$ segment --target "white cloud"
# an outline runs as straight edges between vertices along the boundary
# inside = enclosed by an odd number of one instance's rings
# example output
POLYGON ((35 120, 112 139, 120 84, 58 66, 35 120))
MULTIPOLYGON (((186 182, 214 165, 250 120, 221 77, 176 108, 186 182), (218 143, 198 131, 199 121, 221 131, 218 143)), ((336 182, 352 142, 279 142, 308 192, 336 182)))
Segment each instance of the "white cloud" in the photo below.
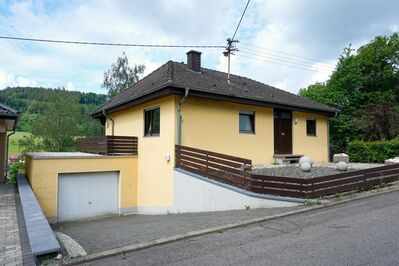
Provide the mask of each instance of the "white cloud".
POLYGON ((66 86, 65 87, 66 90, 70 91, 74 91, 75 89, 74 84, 72 82, 68 82, 66 86))
POLYGON ((3 89, 7 87, 16 86, 26 87, 31 86, 36 86, 37 84, 38 83, 34 80, 21 76, 15 77, 14 75, 1 71, 0 72, 0 89, 3 89))
MULTIPOLYGON (((249 7, 237 35, 242 51, 232 58, 231 69, 232 73, 242 75, 295 92, 313 82, 325 80, 329 76, 317 64, 309 63, 304 66, 297 63, 298 68, 286 66, 281 56, 292 58, 288 55, 273 53, 248 44, 261 46, 334 64, 342 49, 350 43, 360 45, 371 40, 377 34, 389 34, 398 29, 399 19, 396 13, 399 7, 399 2, 392 0, 379 3, 371 0, 362 1, 361 5, 355 1, 327 1, 305 0, 299 1, 277 0, 253 0, 249 7), (263 52, 254 57, 261 57, 264 61, 250 59, 242 56, 252 56, 248 52, 263 52), (315 72, 307 68, 320 68, 315 72)), ((177 0, 169 1, 157 0, 141 2, 96 0, 59 2, 55 5, 46 6, 46 2, 38 1, 0 2, 0 31, 11 35, 38 38, 136 43, 193 44, 225 44, 226 38, 231 36, 245 4, 242 0, 229 1, 225 0, 215 1, 177 0)), ((75 90, 104 92, 101 88, 103 74, 124 50, 132 64, 144 64, 146 68, 145 74, 150 73, 168 60, 185 61, 187 49, 154 49, 52 44, 42 44, 0 40, 1 51, 0 64, 4 71, 0 73, 0 88, 14 84, 33 84, 56 87, 68 86, 69 81, 75 90), (28 80, 18 80, 19 76, 28 80)), ((203 66, 227 72, 226 59, 222 54, 223 49, 202 49, 203 66)))

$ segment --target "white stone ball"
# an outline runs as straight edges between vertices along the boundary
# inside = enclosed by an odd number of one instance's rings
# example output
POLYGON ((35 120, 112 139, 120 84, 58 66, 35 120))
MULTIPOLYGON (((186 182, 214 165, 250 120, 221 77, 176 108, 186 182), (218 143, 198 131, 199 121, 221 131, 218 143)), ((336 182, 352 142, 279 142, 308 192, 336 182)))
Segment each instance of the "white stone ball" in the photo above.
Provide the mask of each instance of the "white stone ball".
POLYGON ((336 167, 338 171, 346 171, 348 170, 348 166, 346 162, 340 161, 342 162, 338 162, 336 167))
POLYGON ((301 170, 305 172, 310 172, 312 167, 310 163, 306 162, 303 162, 300 166, 301 170))
POLYGON ((313 165, 313 161, 311 157, 307 156, 302 156, 299 160, 299 164, 300 166, 304 163, 306 162, 310 164, 311 166, 313 165))

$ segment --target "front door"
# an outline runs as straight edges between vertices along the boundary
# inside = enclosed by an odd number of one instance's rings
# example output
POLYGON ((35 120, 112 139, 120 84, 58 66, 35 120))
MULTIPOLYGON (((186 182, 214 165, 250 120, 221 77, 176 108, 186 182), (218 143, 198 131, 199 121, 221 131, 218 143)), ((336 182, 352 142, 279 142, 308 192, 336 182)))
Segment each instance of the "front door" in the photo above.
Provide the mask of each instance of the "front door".
POLYGON ((281 110, 274 110, 274 154, 292 154, 292 115, 291 111, 281 110))

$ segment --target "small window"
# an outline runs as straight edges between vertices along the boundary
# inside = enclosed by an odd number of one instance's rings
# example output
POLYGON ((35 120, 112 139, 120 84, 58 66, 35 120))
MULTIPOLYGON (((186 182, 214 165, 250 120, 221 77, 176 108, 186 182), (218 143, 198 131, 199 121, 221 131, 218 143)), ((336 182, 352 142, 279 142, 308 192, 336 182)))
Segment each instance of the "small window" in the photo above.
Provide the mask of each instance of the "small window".
POLYGON ((306 122, 306 128, 307 136, 316 136, 316 119, 307 119, 306 122))
POLYGON ((255 116, 254 112, 240 112, 239 115, 239 132, 242 133, 255 133, 255 116))
POLYGON ((158 107, 159 108, 155 108, 147 110, 144 111, 145 128, 145 136, 159 136, 160 132, 160 108, 158 107))

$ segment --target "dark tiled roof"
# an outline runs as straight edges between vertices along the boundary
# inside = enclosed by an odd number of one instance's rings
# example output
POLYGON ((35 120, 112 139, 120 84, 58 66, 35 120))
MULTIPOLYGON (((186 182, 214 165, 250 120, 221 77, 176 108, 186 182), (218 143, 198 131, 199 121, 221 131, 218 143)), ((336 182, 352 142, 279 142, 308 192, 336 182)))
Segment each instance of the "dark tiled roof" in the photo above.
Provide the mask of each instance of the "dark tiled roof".
POLYGON ((228 96, 242 99, 253 100, 266 103, 273 105, 312 110, 330 113, 334 113, 340 110, 296 95, 256 81, 251 79, 235 75, 230 75, 230 83, 227 82, 227 73, 209 69, 201 68, 201 72, 194 72, 187 69, 187 64, 169 61, 125 91, 117 95, 98 108, 93 114, 99 114, 103 109, 110 110, 124 104, 167 87, 188 88, 192 91, 218 95, 228 96))
POLYGON ((18 112, 10 107, 9 107, 5 105, 0 103, 0 116, 13 118, 17 118, 18 116, 18 112))

